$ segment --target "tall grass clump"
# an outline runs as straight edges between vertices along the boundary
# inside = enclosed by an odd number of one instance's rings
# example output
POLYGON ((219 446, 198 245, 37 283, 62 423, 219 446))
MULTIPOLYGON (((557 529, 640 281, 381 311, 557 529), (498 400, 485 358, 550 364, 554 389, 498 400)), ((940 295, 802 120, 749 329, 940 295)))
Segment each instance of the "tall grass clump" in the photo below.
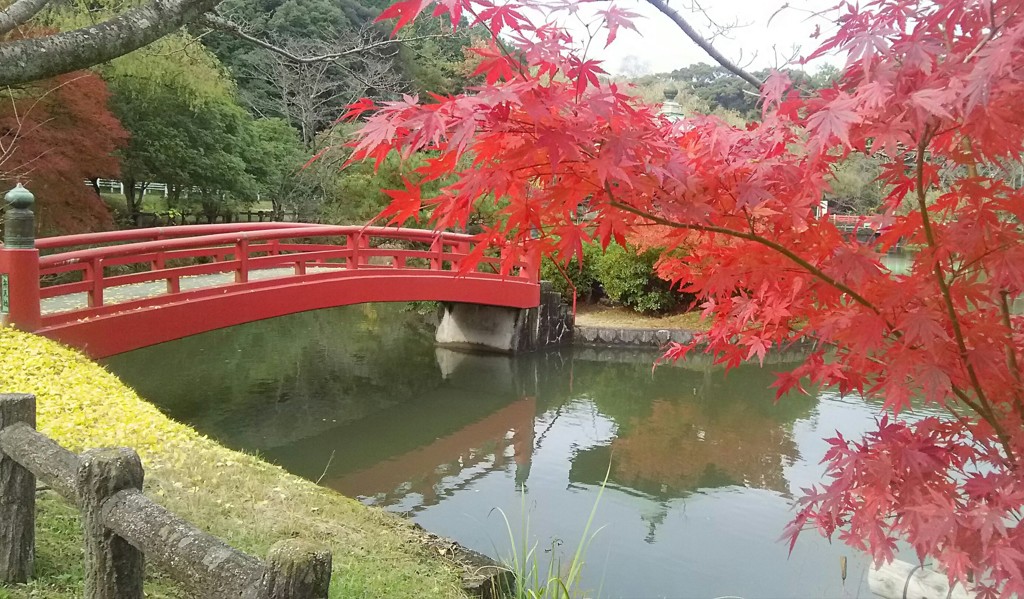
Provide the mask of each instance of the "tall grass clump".
POLYGON ((557 542, 551 544, 551 557, 545 569, 541 565, 542 553, 538 553, 538 542, 531 541, 529 516, 526 504, 526 490, 521 491, 522 513, 519 541, 515 536, 512 525, 506 513, 499 508, 495 508, 503 518, 510 542, 508 555, 500 558, 506 568, 513 573, 511 588, 502 589, 504 596, 511 599, 591 599, 595 596, 582 587, 582 573, 586 563, 586 557, 590 544, 603 527, 591 531, 598 506, 605 489, 607 479, 606 475, 570 561, 564 565, 556 550, 557 542))

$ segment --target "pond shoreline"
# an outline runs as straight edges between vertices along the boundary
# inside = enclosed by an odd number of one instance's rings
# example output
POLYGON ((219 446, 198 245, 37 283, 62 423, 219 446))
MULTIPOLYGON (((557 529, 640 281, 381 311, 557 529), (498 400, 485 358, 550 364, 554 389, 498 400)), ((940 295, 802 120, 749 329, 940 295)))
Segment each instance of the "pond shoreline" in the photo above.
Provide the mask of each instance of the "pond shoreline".
POLYGON ((694 331, 686 329, 658 329, 592 326, 584 326, 576 325, 574 329, 573 346, 618 347, 631 348, 644 347, 656 349, 664 346, 669 343, 687 343, 693 340, 694 331))

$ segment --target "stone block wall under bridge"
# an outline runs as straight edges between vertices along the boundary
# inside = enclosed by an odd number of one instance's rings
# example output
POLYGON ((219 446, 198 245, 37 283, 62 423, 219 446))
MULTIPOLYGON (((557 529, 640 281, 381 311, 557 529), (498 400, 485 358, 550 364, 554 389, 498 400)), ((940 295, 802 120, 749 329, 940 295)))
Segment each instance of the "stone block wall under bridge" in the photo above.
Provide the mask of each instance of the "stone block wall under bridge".
POLYGON ((445 303, 435 339, 439 346, 461 349, 477 350, 515 354, 571 344, 573 340, 574 326, 574 317, 570 308, 548 282, 541 282, 540 304, 534 308, 522 309, 461 303, 445 303))

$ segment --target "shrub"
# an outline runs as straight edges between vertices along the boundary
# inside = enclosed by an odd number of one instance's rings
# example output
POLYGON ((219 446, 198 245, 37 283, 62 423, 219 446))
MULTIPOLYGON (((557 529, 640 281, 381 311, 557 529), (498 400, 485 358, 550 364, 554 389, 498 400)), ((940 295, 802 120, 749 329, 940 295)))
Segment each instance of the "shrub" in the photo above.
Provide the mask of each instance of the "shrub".
POLYGON ((578 300, 584 302, 589 302, 596 299, 595 288, 598 284, 597 265, 602 256, 602 250, 598 244, 585 244, 583 248, 583 257, 582 264, 575 258, 561 268, 549 257, 545 255, 541 265, 541 279, 552 282, 554 288, 568 301, 572 300, 572 286, 575 287, 578 300))
POLYGON ((654 270, 654 265, 659 254, 658 250, 649 250, 641 253, 616 245, 609 245, 604 254, 597 262, 596 275, 609 299, 643 313, 665 312, 676 305, 677 299, 668 282, 658 278, 654 270))

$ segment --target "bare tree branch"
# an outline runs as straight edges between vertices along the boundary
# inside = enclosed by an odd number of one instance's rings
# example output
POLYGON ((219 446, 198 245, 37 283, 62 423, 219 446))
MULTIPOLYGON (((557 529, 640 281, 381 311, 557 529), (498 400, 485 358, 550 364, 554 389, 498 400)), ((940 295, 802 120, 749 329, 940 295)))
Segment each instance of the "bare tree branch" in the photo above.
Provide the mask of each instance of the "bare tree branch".
POLYGON ((18 0, 0 12, 0 35, 4 35, 29 20, 44 8, 51 0, 18 0))
POLYGON ((300 131, 303 144, 311 150, 315 147, 317 135, 332 124, 347 104, 362 96, 391 97, 408 89, 395 72, 389 53, 393 45, 379 44, 380 35, 371 28, 367 28, 346 39, 324 40, 287 38, 273 41, 284 53, 270 51, 257 53, 237 72, 239 76, 249 80, 262 82, 260 89, 269 90, 269 94, 259 93, 247 95, 246 102, 257 112, 284 118, 300 131), (330 60, 296 62, 288 57, 336 56, 342 57, 330 60))
POLYGON ((99 24, 43 37, 19 40, 0 45, 0 85, 13 85, 46 78, 90 67, 113 59, 147 45, 179 29, 213 8, 220 0, 152 0, 148 3, 99 24))
POLYGON ((331 61, 344 57, 399 43, 442 37, 441 33, 437 34, 401 38, 387 39, 342 51, 313 56, 299 56, 285 49, 247 33, 238 25, 214 14, 207 14, 200 18, 199 23, 213 29, 228 33, 270 51, 280 55, 292 62, 302 64, 331 61))
POLYGON ((665 0, 646 0, 647 3, 656 8, 674 22, 686 35, 712 58, 722 66, 759 90, 762 84, 759 79, 735 64, 723 55, 709 42, 694 29, 678 11, 668 5, 665 0))

